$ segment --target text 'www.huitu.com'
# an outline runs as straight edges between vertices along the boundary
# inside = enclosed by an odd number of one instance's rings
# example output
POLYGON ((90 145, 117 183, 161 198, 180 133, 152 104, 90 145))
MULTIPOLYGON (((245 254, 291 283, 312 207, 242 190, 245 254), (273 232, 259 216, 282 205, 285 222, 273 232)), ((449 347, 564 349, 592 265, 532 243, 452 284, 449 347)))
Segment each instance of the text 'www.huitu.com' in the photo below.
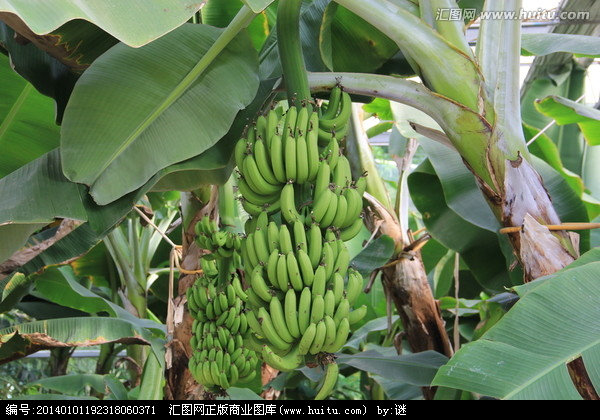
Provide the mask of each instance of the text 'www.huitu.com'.
POLYGON ((478 18, 481 20, 505 20, 542 21, 585 21, 590 19, 590 11, 561 11, 557 9, 545 9, 529 10, 521 9, 518 11, 482 11, 477 15, 477 9, 445 8, 438 8, 436 15, 436 20, 441 21, 463 21, 468 20, 472 21, 478 18))

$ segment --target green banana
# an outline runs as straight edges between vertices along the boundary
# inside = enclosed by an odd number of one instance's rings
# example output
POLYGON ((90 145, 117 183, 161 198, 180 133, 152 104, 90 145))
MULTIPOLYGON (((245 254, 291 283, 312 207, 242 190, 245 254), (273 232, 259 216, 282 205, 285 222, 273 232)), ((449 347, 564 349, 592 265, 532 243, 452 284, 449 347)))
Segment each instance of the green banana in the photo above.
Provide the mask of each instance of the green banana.
POLYGON ((313 219, 317 223, 323 227, 327 227, 322 222, 329 210, 332 205, 332 201, 337 198, 334 192, 328 188, 318 195, 314 195, 313 206, 311 213, 313 219))
POLYGON ((335 273, 332 280, 331 289, 333 293, 334 297, 334 305, 337 307, 343 298, 345 285, 343 276, 338 273, 335 273))
POLYGON ((305 138, 306 138, 307 160, 308 172, 307 181, 312 182, 316 179, 320 164, 318 140, 318 112, 313 112, 310 117, 305 138))
POLYGON ((293 223, 292 230, 293 228, 294 241, 296 245, 296 249, 302 249, 307 252, 308 246, 306 232, 305 228, 304 223, 298 219, 293 223))
POLYGON ((298 115, 298 107, 293 106, 288 109, 285 115, 285 119, 283 127, 283 136, 289 133, 293 134, 295 129, 298 115))
POLYGON ((340 230, 340 239, 344 241, 348 241, 355 237, 361 230, 363 226, 363 219, 359 216, 352 224, 340 230))
POLYGON ((296 151, 295 155, 296 159, 296 177, 295 182, 298 184, 303 184, 307 182, 309 176, 308 153, 308 148, 305 135, 303 133, 299 133, 295 140, 296 146, 296 151))
MULTIPOLYGON (((323 298, 324 302, 324 315, 327 316, 333 317, 334 316, 335 308, 336 308, 335 303, 335 296, 333 290, 327 290, 323 298)), ((340 276, 337 272, 334 276, 340 276)))
POLYGON ((296 208, 295 200, 294 183, 287 183, 281 190, 280 200, 281 206, 281 213, 283 217, 288 223, 292 224, 297 221, 302 221, 303 219, 299 212, 298 212, 296 208))
POLYGON ((297 299, 296 292, 292 289, 288 289, 285 295, 284 306, 284 316, 286 324, 290 334, 295 338, 297 338, 301 336, 298 320, 298 314, 297 299))
POLYGON ((348 248, 342 243, 342 247, 338 252, 336 260, 334 264, 334 273, 339 273, 343 277, 345 277, 350 263, 350 254, 348 248))
POLYGON ((241 314, 236 314, 236 316, 234 317, 230 327, 230 330, 231 334, 236 334, 239 332, 241 324, 241 314))
POLYGON ((336 213, 333 220, 332 219, 331 225, 335 227, 339 227, 344 221, 347 214, 347 201, 344 195, 339 195, 337 198, 337 204, 336 213))
POLYGON ((317 323, 323 319, 325 307, 324 306, 324 300, 323 295, 319 295, 313 296, 312 299, 311 313, 310 318, 310 322, 317 323))
POLYGON ((236 143, 236 145, 234 149, 234 158, 236 165, 238 168, 242 168, 242 163, 245 157, 248 153, 248 148, 250 145, 245 138, 240 138, 236 143))
POLYGON ((271 221, 270 221, 267 228, 267 238, 269 250, 269 252, 271 252, 276 249, 279 249, 279 228, 276 223, 277 222, 271 221))
POLYGON ((313 278, 313 282, 311 288, 313 297, 317 295, 325 295, 327 280, 328 280, 326 268, 324 265, 319 265, 315 271, 313 278))
POLYGON ((347 205, 347 211, 345 220, 341 224, 337 226, 342 229, 347 227, 351 225, 359 216, 362 210, 363 203, 362 201, 362 197, 355 188, 350 187, 345 190, 343 194, 346 199, 347 205))
POLYGON ((271 184, 265 179, 259 168, 255 159, 254 155, 247 155, 244 159, 242 173, 249 186, 258 194, 267 195, 271 195, 280 190, 280 184, 271 184))
POLYGON ((330 138, 330 139, 327 145, 321 153, 321 158, 327 162, 329 166, 330 171, 333 173, 339 159, 340 153, 339 144, 337 138, 334 136, 330 138))
POLYGON ((326 327, 325 323, 322 318, 316 325, 316 331, 314 339, 309 351, 310 354, 314 355, 318 354, 321 350, 324 344, 327 331, 326 332, 326 327))
POLYGON ((265 337, 274 348, 281 350, 286 350, 291 347, 291 343, 287 342, 280 336, 272 322, 270 315, 264 307, 260 307, 258 311, 258 318, 261 323, 261 327, 265 337))
POLYGON ((246 235, 242 242, 242 252, 247 252, 247 258, 244 259, 244 264, 247 264, 252 267, 256 267, 260 262, 256 253, 254 242, 254 232, 253 232, 246 235))
POLYGON ((333 182, 336 186, 336 191, 340 193, 346 188, 350 186, 352 182, 352 175, 349 161, 345 155, 340 155, 337 164, 333 173, 333 182))
POLYGON ((335 387, 338 379, 339 373, 339 366, 334 362, 327 365, 324 377, 323 382, 316 396, 315 395, 315 400, 323 400, 329 396, 335 387))
POLYGON ((303 289, 304 285, 302 279, 298 262, 294 253, 291 252, 287 254, 286 258, 288 275, 288 279, 294 290, 299 291, 303 289))
POLYGON ((332 317, 327 315, 326 314, 324 321, 326 328, 326 335, 322 349, 322 351, 326 351, 332 346, 335 341, 337 333, 337 327, 332 317))
POLYGON ((350 95, 346 92, 342 92, 341 96, 342 95, 340 103, 339 111, 336 116, 328 119, 322 118, 319 119, 319 128, 326 130, 340 129, 341 128, 348 123, 351 115, 352 107, 352 101, 350 95))
POLYGON ((309 256, 306 251, 302 249, 298 249, 296 258, 300 270, 303 286, 311 286, 313 282, 314 278, 314 272, 311 260, 309 256))
MULTIPOLYGON (((253 332, 257 335, 264 337, 264 333, 261 326, 259 321, 254 311, 248 311, 245 313, 248 324, 248 325, 253 332)), ((248 335, 251 336, 252 334, 248 335)))
POLYGON ((281 254, 278 256, 277 267, 277 281, 279 285, 279 289, 284 292, 288 291, 289 281, 289 277, 286 254, 281 254))
POLYGON ((323 239, 321 231, 317 223, 312 223, 309 229, 308 240, 309 246, 308 251, 308 255, 310 259, 312 266, 313 270, 316 270, 321 260, 322 256, 322 251, 323 239))
POLYGON ((332 246, 326 241, 323 245, 323 257, 321 265, 325 267, 326 274, 325 276, 327 280, 331 278, 334 270, 336 257, 333 250, 332 246))
POLYGON ((262 352, 262 357, 265 362, 270 366, 280 371, 285 372, 289 372, 299 367, 303 364, 304 360, 303 356, 299 354, 297 346, 294 347, 288 354, 284 356, 280 356, 275 353, 269 345, 264 345, 262 352))
POLYGON ((332 191, 331 191, 329 203, 327 210, 319 222, 322 229, 326 228, 332 225, 332 223, 336 215, 338 206, 339 197, 332 191))
POLYGON ((335 85, 331 90, 329 100, 326 109, 322 114, 320 118, 326 120, 330 120, 335 117, 338 113, 342 95, 342 89, 339 85, 335 85))
POLYGON ((301 292, 299 301, 298 306, 298 323, 301 334, 304 334, 310 323, 311 306, 312 300, 311 290, 309 287, 305 287, 301 292))
POLYGON ((356 270, 351 267, 348 271, 348 276, 346 288, 346 296, 351 306, 353 306, 356 302, 362 291, 363 285, 363 279, 361 274, 356 270))
POLYGON ((315 203, 318 196, 325 191, 328 190, 331 182, 331 172, 329 164, 326 160, 320 160, 318 169, 314 184, 314 190, 313 195, 315 203))
POLYGON ((280 122, 280 118, 275 109, 271 109, 266 116, 267 120, 266 129, 267 135, 267 139, 271 138, 275 134, 280 133, 282 123, 280 122))
POLYGON ((270 302, 273 297, 271 290, 267 284, 263 276, 264 272, 264 267, 261 265, 257 265, 252 272, 250 278, 250 284, 252 289, 256 294, 260 298, 266 302, 270 302))
POLYGON ((270 317, 274 327, 279 335, 284 341, 289 342, 294 342, 294 338, 289 329, 287 325, 286 318, 282 304, 279 299, 272 299, 270 303, 269 310, 270 317))
POLYGON ((353 325, 363 319, 367 312, 367 306, 362 304, 359 308, 355 309, 349 313, 348 318, 350 325, 353 325))
MULTIPOLYGON (((254 248, 259 264, 266 264, 269 258, 269 249, 267 237, 267 228, 266 226, 262 228, 257 227, 257 228, 253 235, 254 248)), ((265 214, 264 212, 261 214, 265 214)))
POLYGON ((298 114, 295 126, 294 135, 297 136, 302 135, 306 130, 310 116, 309 111, 309 106, 301 106, 298 111, 298 114))
POLYGON ((280 288, 280 284, 278 283, 277 268, 279 257, 279 251, 276 247, 271 253, 268 258, 266 267, 267 277, 269 281, 274 288, 280 288))
POLYGON ((255 132, 256 138, 257 140, 263 138, 265 138, 267 133, 267 119, 264 114, 260 114, 257 118, 255 122, 255 132))
POLYGON ((272 184, 276 185, 280 182, 275 175, 271 166, 271 159, 264 141, 260 139, 255 142, 254 147, 254 156, 258 168, 266 181, 272 184))
POLYGON ((284 156, 284 162, 285 168, 286 178, 288 182, 295 182, 297 175, 296 144, 296 140, 293 134, 290 133, 285 137, 283 150, 284 156))
POLYGON ((279 183, 283 183, 287 182, 285 167, 284 154, 283 155, 284 145, 284 141, 281 134, 277 134, 272 137, 270 144, 270 148, 269 152, 273 174, 279 183))
POLYGON ((244 290, 239 277, 240 276, 234 275, 231 284, 236 294, 242 301, 246 302, 248 299, 248 297, 244 290))
POLYGON ((280 250, 284 255, 295 250, 293 246, 291 237, 290 232, 286 224, 282 224, 279 229, 279 244, 280 250))
POLYGON ((298 344, 299 354, 304 355, 308 354, 314 340, 316 333, 316 323, 310 323, 304 332, 298 344))

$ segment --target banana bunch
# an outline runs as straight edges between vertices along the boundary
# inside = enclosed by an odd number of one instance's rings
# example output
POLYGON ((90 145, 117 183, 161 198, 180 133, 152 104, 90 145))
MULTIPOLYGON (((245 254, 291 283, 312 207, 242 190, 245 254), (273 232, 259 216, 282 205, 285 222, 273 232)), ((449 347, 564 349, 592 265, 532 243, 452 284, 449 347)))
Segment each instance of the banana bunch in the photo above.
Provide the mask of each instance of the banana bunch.
POLYGON ((196 241, 198 245, 201 249, 210 250, 215 257, 226 258, 232 257, 235 250, 240 250, 242 237, 240 235, 230 232, 220 230, 215 220, 206 215, 195 225, 196 241))
POLYGON ((343 155, 340 143, 348 129, 352 103, 349 95, 338 86, 332 90, 328 108, 321 112, 306 104, 300 107, 290 107, 285 114, 273 110, 259 117, 238 142, 234 152, 239 174, 238 185, 243 207, 251 215, 245 226, 245 236, 241 242, 240 253, 248 288, 245 292, 248 298, 246 316, 250 332, 245 341, 245 346, 259 352, 266 363, 281 371, 291 371, 302 365, 307 357, 321 361, 333 359, 331 354, 340 350, 346 342, 352 326, 366 315, 367 307, 353 308, 363 288, 363 276, 350 265, 350 254, 344 242, 356 236, 362 227, 362 197, 366 184, 364 176, 353 179, 348 159, 343 155))
POLYGON ((343 91, 341 87, 336 85, 331 92, 327 107, 321 114, 319 118, 318 135, 320 146, 326 146, 332 137, 339 139, 343 138, 346 134, 350 125, 350 118, 352 110, 352 102, 349 94, 343 91))
POLYGON ((231 281, 221 288, 215 287, 214 277, 205 273, 187 291, 188 306, 194 320, 192 324, 193 334, 190 343, 193 353, 189 363, 189 368, 196 381, 204 386, 209 390, 226 389, 238 383, 248 382, 253 379, 256 374, 256 366, 258 359, 256 353, 244 345, 244 337, 249 333, 248 320, 245 310, 245 301, 249 298, 243 289, 239 276, 234 274, 231 281))
POLYGON ((249 233, 242 243, 242 258, 250 288, 246 290, 249 310, 247 314, 248 323, 254 335, 249 338, 248 346, 261 353, 264 361, 280 371, 290 371, 300 366, 304 361, 304 356, 322 353, 334 353, 340 350, 347 341, 351 326, 363 318, 367 310, 366 305, 352 311, 364 285, 362 275, 350 266, 350 255, 343 241, 335 236, 334 230, 329 230, 323 235, 319 226, 314 222, 308 230, 300 220, 296 221, 290 230, 286 224, 277 225, 272 219, 265 224, 262 216, 263 224, 257 224, 254 231, 249 233))
POLYGON ((303 184, 312 182, 316 179, 322 157, 319 145, 328 146, 334 138, 335 145, 345 134, 348 128, 352 105, 350 96, 337 85, 332 91, 329 108, 320 116, 317 110, 312 110, 311 104, 304 104, 300 108, 291 106, 283 116, 278 108, 258 117, 255 123, 247 127, 244 137, 237 142, 234 154, 239 173, 238 187, 244 209, 254 217, 264 209, 272 215, 280 210, 280 198, 282 187, 289 183, 303 184))

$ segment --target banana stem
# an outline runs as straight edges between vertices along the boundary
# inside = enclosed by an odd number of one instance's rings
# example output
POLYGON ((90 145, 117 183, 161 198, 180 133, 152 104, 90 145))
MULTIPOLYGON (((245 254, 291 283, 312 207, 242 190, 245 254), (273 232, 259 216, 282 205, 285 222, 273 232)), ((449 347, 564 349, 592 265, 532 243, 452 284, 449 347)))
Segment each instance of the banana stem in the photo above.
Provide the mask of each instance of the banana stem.
POLYGON ((277 20, 278 46, 288 98, 288 103, 292 106, 298 106, 305 101, 310 101, 311 97, 301 45, 299 23, 302 0, 280 0, 277 15, 277 20))

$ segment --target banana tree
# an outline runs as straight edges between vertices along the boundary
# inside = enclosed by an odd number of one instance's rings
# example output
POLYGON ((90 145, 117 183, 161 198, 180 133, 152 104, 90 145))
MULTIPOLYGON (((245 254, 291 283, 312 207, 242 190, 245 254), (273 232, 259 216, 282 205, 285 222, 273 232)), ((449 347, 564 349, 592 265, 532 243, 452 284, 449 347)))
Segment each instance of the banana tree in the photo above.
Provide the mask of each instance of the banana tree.
MULTIPOLYGON (((1 258, 12 260, 3 269, 9 276, 4 284, 3 309, 9 308, 34 288, 33 278, 17 276, 15 270, 29 276, 52 264, 61 264, 86 252, 124 219, 134 204, 150 189, 186 191, 184 206, 183 268, 195 272, 199 251, 193 245, 193 224, 212 207, 208 185, 225 183, 233 169, 232 150, 243 129, 279 91, 275 85, 279 78, 294 87, 289 75, 306 74, 281 67, 277 31, 272 30, 277 8, 267 0, 208 2, 201 13, 186 1, 164 0, 159 9, 145 9, 139 1, 131 2, 121 13, 141 25, 124 31, 121 22, 107 17, 107 10, 98 5, 85 15, 93 25, 72 19, 83 12, 65 3, 57 9, 61 19, 46 20, 23 5, 0 1, 2 25, 2 52, 8 54, 22 78, 10 93, 8 105, 2 112, 4 130, 0 131, 0 142, 21 159, 3 162, 0 192, 9 199, 0 212, 0 230, 4 236, 1 258), (54 235, 42 248, 13 254, 34 233, 58 218, 76 220, 74 226, 54 235), (60 130, 48 123, 49 108, 41 118, 23 107, 30 100, 42 100, 32 86, 56 100, 60 130), (36 148, 20 152, 13 139, 23 123, 36 148), (27 199, 39 197, 33 207, 27 199), (44 136, 36 135, 41 126, 44 136)), ((580 246, 572 233, 565 232, 540 173, 554 175, 531 156, 522 131, 518 87, 518 67, 521 48, 519 20, 483 20, 475 52, 465 39, 463 22, 445 19, 439 10, 459 10, 455 1, 351 0, 303 2, 299 24, 299 35, 308 72, 303 95, 326 93, 339 84, 358 97, 378 97, 409 105, 430 115, 439 127, 414 126, 416 132, 443 142, 464 163, 523 268, 525 282, 556 273, 579 258, 580 246), (351 40, 374 60, 353 60, 354 47, 340 48, 340 38, 351 40), (421 84, 392 75, 406 73, 419 75, 421 84), (349 27, 362 29, 347 37, 349 27)), ((169 398, 187 398, 197 393, 186 367, 190 333, 183 295, 192 278, 179 279, 179 296, 174 297, 173 326, 168 363, 169 398)), ((579 391, 586 387, 586 373, 581 363, 569 364, 579 391)), ((520 10, 520 1, 486 2, 486 10, 520 10)), ((439 379, 435 385, 461 386, 439 379)), ((584 251, 588 240, 584 234, 581 247, 584 251)))

